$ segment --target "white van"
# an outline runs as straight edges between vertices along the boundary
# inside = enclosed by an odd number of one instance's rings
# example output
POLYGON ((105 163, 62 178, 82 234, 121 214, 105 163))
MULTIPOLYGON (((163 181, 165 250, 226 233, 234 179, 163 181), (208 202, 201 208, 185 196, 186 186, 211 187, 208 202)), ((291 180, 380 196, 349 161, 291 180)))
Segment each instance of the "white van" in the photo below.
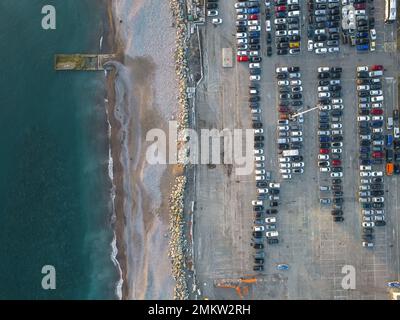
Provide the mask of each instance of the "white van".
POLYGON ((393 119, 392 117, 388 117, 387 120, 387 130, 391 130, 393 127, 393 119))

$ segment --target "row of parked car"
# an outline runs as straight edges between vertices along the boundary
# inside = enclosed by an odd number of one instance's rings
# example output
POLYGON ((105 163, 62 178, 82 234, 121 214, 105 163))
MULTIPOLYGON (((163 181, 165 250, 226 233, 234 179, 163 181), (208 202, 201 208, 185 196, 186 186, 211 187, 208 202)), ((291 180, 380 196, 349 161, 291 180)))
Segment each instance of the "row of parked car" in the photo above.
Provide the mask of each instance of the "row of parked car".
POLYGON ((339 0, 308 0, 308 40, 308 51, 313 51, 317 54, 336 53, 340 51, 339 41, 340 37, 339 33, 340 23, 340 15, 339 0))
POLYGON ((357 118, 358 123, 359 145, 359 158, 360 180, 358 196, 359 201, 362 207, 362 225, 363 229, 362 240, 363 247, 373 247, 374 243, 373 226, 385 226, 384 192, 384 173, 382 169, 385 155, 384 150, 385 143, 384 128, 384 100, 382 86, 383 66, 379 65, 371 66, 357 66, 357 81, 356 86, 358 98, 358 110, 359 114, 357 118))
POLYGON ((376 47, 376 35, 374 13, 373 1, 361 0, 342 0, 343 7, 342 10, 342 19, 347 22, 343 26, 342 30, 344 35, 343 39, 345 43, 348 43, 354 46, 355 45, 358 51, 375 51, 376 47))
POLYGON ((300 67, 296 66, 284 67, 277 67, 275 71, 276 73, 278 93, 278 101, 277 106, 279 117, 277 128, 277 144, 280 155, 278 159, 279 163, 279 170, 283 179, 291 179, 293 174, 300 174, 304 173, 304 164, 301 152, 303 144, 303 129, 302 124, 304 120, 302 114, 298 115, 303 105, 302 97, 303 88, 301 78, 300 67))
MULTIPOLYGON (((237 62, 250 62, 254 69, 259 69, 259 64, 262 59, 260 55, 260 38, 261 34, 260 17, 260 7, 259 0, 245 1, 241 0, 235 4, 236 16, 236 23, 237 55, 237 62)), ((260 72, 256 71, 251 75, 255 75, 254 80, 260 79, 260 72)))
POLYGON ((331 179, 331 185, 320 185, 320 203, 323 205, 332 205, 331 213, 335 222, 339 222, 344 220, 342 207, 344 202, 342 186, 343 170, 342 156, 343 150, 343 125, 342 121, 344 105, 341 96, 341 77, 342 67, 332 67, 322 66, 318 68, 318 85, 317 89, 318 93, 319 118, 318 135, 319 146, 318 163, 320 174, 328 174, 331 179), (331 197, 326 196, 330 193, 331 197))
MULTIPOLYGON (((271 20, 273 20, 275 31, 275 43, 278 56, 279 55, 285 55, 290 54, 292 55, 300 53, 301 25, 301 7, 298 0, 274 0, 274 6, 271 6, 271 1, 267 1, 265 2, 268 12, 268 19, 266 19, 266 32, 272 32, 271 20), (273 19, 271 19, 271 8, 274 7, 275 14, 273 19)), ((269 40, 270 35, 267 34, 267 45, 269 40)))

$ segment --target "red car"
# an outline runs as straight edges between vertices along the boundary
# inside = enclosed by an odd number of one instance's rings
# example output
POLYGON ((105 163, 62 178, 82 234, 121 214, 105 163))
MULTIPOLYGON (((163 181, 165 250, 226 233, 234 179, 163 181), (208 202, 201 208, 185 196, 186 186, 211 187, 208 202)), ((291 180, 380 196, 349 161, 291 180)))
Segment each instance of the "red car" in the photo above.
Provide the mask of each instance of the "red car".
POLYGON ((257 14, 252 14, 249 16, 249 20, 258 20, 258 18, 259 18, 257 14))
POLYGON ((279 107, 279 112, 285 113, 289 112, 289 108, 284 106, 280 106, 282 107, 279 107))
POLYGON ((329 154, 329 149, 320 149, 320 154, 329 154))
POLYGON ((249 57, 247 56, 237 56, 237 61, 240 62, 245 62, 249 61, 249 57))
POLYGON ((384 69, 382 65, 372 65, 371 70, 375 71, 379 70, 383 70, 384 69))
POLYGON ((282 12, 286 11, 286 6, 282 5, 281 6, 277 6, 276 9, 277 12, 282 12))
POLYGON ((376 151, 372 153, 372 157, 375 158, 383 158, 384 156, 383 152, 376 151))
POLYGON ((377 108, 373 108, 370 113, 373 115, 382 115, 383 113, 383 109, 377 108))
POLYGON ((354 4, 355 9, 358 10, 362 10, 366 9, 366 3, 356 3, 358 4, 354 4))
POLYGON ((340 166, 341 164, 341 160, 332 160, 332 165, 335 166, 340 166))

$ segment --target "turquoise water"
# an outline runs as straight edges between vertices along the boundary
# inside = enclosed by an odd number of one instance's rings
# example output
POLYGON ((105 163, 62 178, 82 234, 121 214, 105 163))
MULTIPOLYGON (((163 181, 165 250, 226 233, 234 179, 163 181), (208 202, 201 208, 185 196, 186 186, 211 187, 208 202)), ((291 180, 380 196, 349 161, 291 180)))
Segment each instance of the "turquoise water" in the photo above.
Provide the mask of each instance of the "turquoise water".
POLYGON ((104 74, 100 72, 91 73, 63 72, 56 73, 53 69, 53 53, 99 52, 99 40, 103 32, 105 8, 100 0, 17 0, 0 0, 0 126, 1 130, 0 141, 1 152, 0 163, 0 299, 94 299, 115 298, 116 269, 110 259, 112 234, 110 223, 110 182, 107 174, 108 156, 107 129, 104 106, 104 74), (57 30, 46 31, 41 28, 41 8, 47 4, 55 5, 57 12, 57 30), (56 270, 56 290, 43 290, 41 286, 42 277, 41 270, 44 265, 53 265, 56 270))

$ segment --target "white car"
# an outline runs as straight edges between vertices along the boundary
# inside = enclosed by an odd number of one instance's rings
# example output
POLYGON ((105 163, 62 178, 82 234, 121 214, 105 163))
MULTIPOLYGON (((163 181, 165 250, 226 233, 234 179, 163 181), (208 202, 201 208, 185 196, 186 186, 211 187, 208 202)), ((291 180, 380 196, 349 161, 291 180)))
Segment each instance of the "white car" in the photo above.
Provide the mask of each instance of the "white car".
POLYGON ((218 10, 208 10, 207 12, 207 16, 211 17, 213 16, 217 16, 218 14, 218 10))
POLYGON ((280 157, 279 159, 279 163, 291 162, 290 161, 290 157, 280 157))
POLYGON ((364 165, 360 165, 360 167, 359 167, 361 171, 371 171, 372 169, 372 168, 369 164, 368 166, 364 165))
POLYGON ((240 45, 247 44, 248 43, 248 39, 244 38, 240 38, 242 39, 237 39, 237 44, 240 45))
POLYGON ((268 189, 266 188, 258 188, 257 191, 259 194, 267 194, 268 193, 268 189))
POLYGON ((357 119, 359 121, 370 121, 370 116, 358 116, 357 119))
POLYGON ((342 124, 340 123, 332 123, 331 125, 331 129, 338 129, 342 128, 342 124))
POLYGON ((372 97, 371 98, 371 102, 379 102, 384 101, 384 97, 382 96, 374 96, 372 97))
POLYGON ((213 18, 212 20, 212 24, 216 25, 221 24, 223 20, 220 18, 213 18))
POLYGON ((300 15, 300 11, 298 10, 294 11, 289 11, 288 13, 288 17, 295 17, 300 15))
POLYGON ((300 34, 300 31, 298 30, 289 30, 288 33, 289 36, 298 35, 300 34))
MULTIPOLYGON (((319 35, 327 33, 326 32, 326 30, 324 29, 316 29, 314 32, 315 35, 319 35)), ((329 71, 329 67, 328 70, 326 71, 329 71)))
POLYGON ((264 130, 262 129, 254 129, 254 134, 257 135, 265 133, 264 132, 264 130))
POLYGON ((372 116, 372 121, 383 121, 384 119, 384 117, 382 116, 372 116))
POLYGON ((376 40, 376 36, 377 38, 376 34, 376 30, 374 29, 370 29, 370 34, 371 40, 376 40))
POLYGON ((263 169, 259 170, 255 170, 255 174, 258 175, 263 175, 267 172, 263 169))
POLYGON ((304 162, 296 162, 292 163, 292 168, 300 168, 304 167, 305 163, 304 165, 304 162))
POLYGON ((246 38, 247 38, 247 33, 241 32, 242 33, 237 33, 236 36, 237 39, 246 38))
POLYGON ((261 31, 261 27, 257 25, 258 26, 253 25, 248 27, 248 31, 261 31))
POLYGON ((384 197, 373 197, 372 200, 372 202, 379 203, 383 203, 384 201, 384 197))
POLYGON ((255 161, 265 161, 265 156, 255 156, 255 161))
POLYGON ((289 169, 279 169, 280 173, 282 174, 286 174, 291 173, 291 170, 289 169))
POLYGON ((318 92, 320 92, 329 91, 329 87, 327 86, 318 86, 318 92))
POLYGON ((284 18, 278 18, 274 20, 274 23, 277 24, 285 24, 286 23, 286 19, 284 18))
POLYGON ((248 18, 249 17, 245 14, 241 15, 237 15, 236 20, 243 21, 243 20, 247 20, 248 18))
POLYGON ((329 155, 321 154, 318 155, 318 160, 329 160, 329 155))
POLYGON ((315 48, 315 53, 318 54, 323 54, 328 52, 327 48, 317 48, 316 50, 315 48))
POLYGON ((270 20, 266 20, 266 30, 267 32, 271 31, 271 21, 270 20))
POLYGON ((363 222, 362 225, 364 227, 374 227, 375 223, 374 225, 374 222, 363 222))
POLYGON ((269 231, 271 232, 266 232, 266 237, 269 238, 274 237, 278 237, 279 234, 278 231, 269 231))
POLYGON ((296 137, 297 136, 298 137, 303 135, 302 131, 292 131, 290 134, 291 136, 296 137))
POLYGON ((275 223, 276 221, 276 217, 267 217, 266 219, 265 217, 265 222, 268 223, 275 223))
POLYGON ((289 85, 289 81, 287 80, 281 80, 279 81, 278 82, 278 86, 284 86, 289 85))
POLYGON ((290 179, 292 178, 291 174, 282 174, 282 179, 287 179, 285 180, 290 179))
POLYGON ((302 84, 302 81, 300 80, 291 80, 290 83, 290 85, 294 86, 298 86, 302 84))
POLYGON ((383 176, 383 172, 381 171, 375 171, 370 174, 374 177, 382 177, 383 176))
POLYGON ((369 242, 363 241, 362 244, 363 247, 372 247, 375 245, 371 242, 369 242))
POLYGON ((317 69, 319 73, 325 72, 329 72, 330 70, 330 68, 328 67, 318 67, 318 69, 317 69))
POLYGON ((329 92, 319 92, 318 95, 319 98, 330 97, 331 95, 331 93, 329 92))
POLYGON ((358 66, 357 68, 357 72, 364 71, 368 71, 369 70, 368 66, 358 66))
POLYGON ((289 131, 289 126, 278 126, 278 130, 281 131, 289 131))
POLYGON ((368 85, 358 85, 357 88, 358 91, 363 90, 370 90, 370 86, 368 85))
POLYGON ((288 72, 288 68, 286 67, 277 67, 276 69, 276 73, 287 72, 288 72))
POLYGON ((332 80, 329 81, 330 85, 340 85, 341 81, 336 79, 332 80))
POLYGON ((321 105, 319 109, 322 110, 326 110, 324 111, 328 110, 331 110, 332 109, 331 105, 321 105))
POLYGON ((275 36, 279 37, 280 36, 285 36, 287 35, 287 31, 285 30, 279 30, 275 32, 275 36))
POLYGON ((336 110, 340 110, 344 109, 344 105, 342 104, 334 104, 333 106, 332 104, 332 109, 336 110))
POLYGON ((371 172, 362 171, 361 170, 359 174, 361 178, 362 177, 370 177, 371 176, 371 172))
POLYGON ((343 173, 341 172, 331 172, 330 175, 332 178, 336 178, 343 177, 343 173))
POLYGON ((343 100, 340 98, 335 98, 337 99, 332 99, 331 102, 333 104, 339 104, 343 103, 343 100))
POLYGON ((280 163, 279 166, 281 168, 291 168, 291 163, 280 163))
POLYGON ((332 135, 343 135, 343 130, 332 130, 332 135))
POLYGON ((251 69, 260 68, 260 63, 249 63, 249 68, 251 69))
POLYGON ((294 87, 291 89, 293 93, 294 92, 302 92, 303 91, 303 87, 301 86, 297 86, 295 87, 294 87))
POLYGON ((254 51, 249 51, 249 56, 259 56, 259 51, 256 51, 252 50, 254 51))
POLYGON ((262 155, 264 153, 263 149, 256 149, 252 151, 255 153, 253 154, 258 155, 262 155))
POLYGON ((308 44, 307 47, 308 51, 313 51, 313 40, 308 40, 308 44))
POLYGON ((340 148, 335 148, 330 150, 332 151, 330 152, 335 153, 342 153, 342 149, 340 148))
POLYGON ((383 95, 383 91, 381 90, 370 90, 370 95, 373 96, 379 96, 383 95))
POLYGON ((263 205, 263 201, 259 200, 254 200, 251 202, 253 206, 259 206, 263 205))
POLYGON ((265 229, 265 227, 263 226, 253 226, 253 230, 256 231, 264 231, 265 229))
POLYGON ((314 44, 314 48, 323 48, 324 47, 324 43, 322 42, 315 42, 314 44))
POLYGON ((329 47, 328 50, 329 53, 336 53, 340 52, 340 48, 338 47, 329 47))
POLYGON ((259 25, 259 21, 257 20, 248 20, 247 23, 248 26, 257 26, 259 25))
POLYGON ((269 183, 269 187, 272 188, 280 188, 280 183, 269 183))
POLYGON ((237 56, 247 56, 247 51, 243 50, 239 50, 241 51, 237 51, 237 56))
POLYGON ((299 0, 288 0, 287 3, 288 5, 293 4, 299 4, 299 0))
POLYGON ((330 167, 320 167, 319 170, 321 172, 330 172, 331 171, 330 167))
POLYGON ((381 103, 372 103, 371 106, 373 108, 382 108, 383 106, 383 104, 381 103))
POLYGON ((250 81, 260 81, 261 79, 260 75, 250 75, 249 78, 250 81))

